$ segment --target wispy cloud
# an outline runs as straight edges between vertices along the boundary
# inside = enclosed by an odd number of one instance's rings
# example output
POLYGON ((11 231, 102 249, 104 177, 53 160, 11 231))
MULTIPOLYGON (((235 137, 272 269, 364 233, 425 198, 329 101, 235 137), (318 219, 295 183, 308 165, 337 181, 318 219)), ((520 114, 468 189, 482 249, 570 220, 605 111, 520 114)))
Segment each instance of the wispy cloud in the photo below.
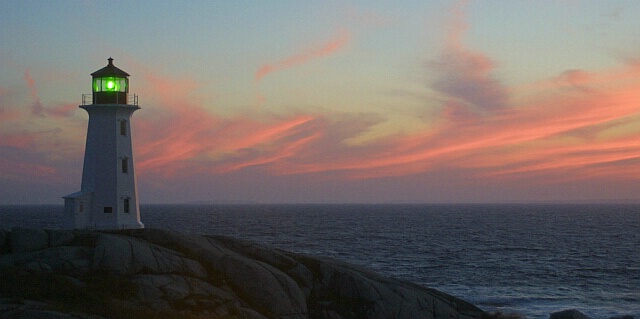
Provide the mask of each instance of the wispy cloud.
POLYGON ((453 9, 446 41, 446 47, 440 58, 427 64, 427 68, 431 71, 436 71, 439 75, 438 79, 432 84, 432 88, 444 94, 449 103, 461 104, 475 111, 488 111, 505 108, 508 103, 508 96, 506 88, 496 79, 491 75, 494 68, 494 62, 484 54, 473 51, 465 47, 463 42, 468 26, 466 22, 465 11, 468 1, 463 1, 456 4, 453 9))
POLYGON ((275 62, 264 64, 255 72, 255 82, 261 82, 262 78, 272 73, 306 63, 314 59, 330 55, 345 47, 349 43, 350 37, 350 33, 345 30, 340 30, 329 40, 320 44, 313 48, 290 56, 275 62))
POLYGON ((32 100, 31 108, 32 114, 37 115, 42 115, 43 111, 43 107, 35 84, 35 80, 31 77, 29 69, 25 69, 24 78, 27 83, 30 92, 30 96, 32 100))
POLYGON ((46 178, 51 181, 58 181, 62 180, 60 173, 64 168, 66 159, 75 156, 80 156, 83 136, 82 130, 86 130, 86 123, 71 116, 78 106, 74 104, 64 104, 49 106, 42 102, 38 92, 36 79, 32 75, 28 67, 24 72, 23 78, 24 82, 18 83, 13 89, 0 89, 0 154, 4 154, 0 164, 0 171, 4 177, 19 180, 46 178))
POLYGON ((71 103, 67 103, 51 106, 45 107, 43 104, 39 94, 35 79, 31 76, 31 72, 28 67, 24 72, 24 79, 26 83, 29 90, 30 105, 29 106, 32 115, 41 116, 66 117, 71 115, 72 112, 78 109, 78 105, 71 103))
POLYGON ((149 86, 146 90, 150 92, 163 92, 153 101, 153 114, 141 114, 135 119, 134 124, 138 130, 136 137, 137 166, 142 174, 151 174, 174 178, 179 173, 185 176, 202 173, 223 173, 257 165, 262 165, 280 160, 292 154, 298 145, 304 144, 306 140, 312 139, 316 116, 307 114, 288 115, 261 114, 260 119, 244 114, 223 117, 205 110, 204 105, 195 103, 187 97, 198 87, 198 83, 191 80, 168 79, 151 71, 144 75, 149 86), (171 90, 162 90, 170 83, 171 90))
POLYGON ((154 107, 154 115, 136 119, 140 130, 136 147, 140 172, 170 179, 197 174, 221 174, 255 168, 268 175, 313 174, 355 179, 400 176, 442 171, 461 171, 468 175, 469 181, 532 177, 547 181, 594 176, 618 176, 624 169, 633 174, 632 163, 638 160, 640 131, 628 129, 640 119, 640 93, 637 88, 640 70, 635 63, 630 62, 617 69, 594 71, 570 69, 543 81, 513 88, 508 87, 491 75, 496 67, 489 57, 466 47, 462 41, 466 27, 463 15, 461 11, 448 32, 448 43, 443 49, 441 59, 425 65, 425 72, 437 71, 438 78, 427 84, 443 95, 441 110, 433 125, 421 131, 405 134, 396 133, 356 145, 347 142, 385 120, 383 116, 372 114, 295 113, 284 115, 262 113, 258 119, 247 114, 224 117, 211 113, 202 105, 190 103, 187 96, 200 85, 188 79, 183 81, 171 78, 171 86, 160 74, 145 75, 150 85, 148 92, 160 92, 161 97, 154 107))
MULTIPOLYGON (((490 56, 465 44, 465 37, 469 28, 466 17, 467 2, 458 2, 454 7, 444 33, 446 41, 437 58, 418 66, 432 78, 420 84, 429 92, 417 97, 436 110, 428 113, 433 118, 424 127, 384 132, 364 141, 358 138, 393 119, 393 114, 350 112, 348 106, 341 113, 332 105, 320 105, 312 112, 293 105, 278 113, 262 110, 256 114, 241 110, 222 114, 215 111, 218 101, 193 98, 205 86, 189 76, 165 76, 144 63, 132 61, 142 71, 135 90, 146 98, 132 120, 137 172, 149 183, 173 185, 176 180, 187 181, 192 178, 217 180, 220 176, 251 175, 244 183, 264 183, 270 187, 277 184, 268 178, 279 176, 301 175, 310 182, 331 178, 338 181, 379 178, 395 178, 421 176, 447 176, 453 172, 460 181, 478 184, 526 179, 528 183, 560 183, 585 179, 639 180, 640 174, 640 58, 628 58, 619 67, 594 70, 573 67, 538 81, 511 86, 497 76, 500 64, 490 56)), ((26 68, 18 89, 0 89, 0 174, 16 179, 60 178, 69 158, 81 159, 86 131, 86 118, 73 118, 77 105, 67 103, 53 105, 40 98, 38 88, 48 84, 40 82, 36 72, 26 68)), ((299 66, 341 51, 349 45, 352 35, 347 31, 338 31, 333 37, 307 50, 301 50, 280 60, 262 65, 249 79, 258 83, 278 71, 299 66)), ((402 103, 389 109, 403 108, 402 103)))
POLYGON ((3 178, 13 181, 24 181, 25 177, 30 178, 45 178, 50 179, 58 171, 55 166, 39 163, 35 163, 21 159, 13 160, 15 159, 0 158, 0 174, 2 174, 3 178))

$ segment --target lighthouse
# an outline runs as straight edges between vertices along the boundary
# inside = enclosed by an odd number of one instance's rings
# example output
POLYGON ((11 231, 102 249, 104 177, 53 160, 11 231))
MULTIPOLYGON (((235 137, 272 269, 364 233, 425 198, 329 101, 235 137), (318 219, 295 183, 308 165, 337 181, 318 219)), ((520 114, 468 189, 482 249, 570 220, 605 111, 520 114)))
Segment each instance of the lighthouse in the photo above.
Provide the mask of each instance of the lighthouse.
POLYGON ((136 95, 129 95, 129 74, 115 66, 112 58, 108 58, 108 65, 92 74, 92 95, 83 95, 81 108, 88 112, 89 117, 81 187, 80 191, 63 197, 65 201, 65 228, 70 229, 120 229, 145 228, 140 217, 133 152, 131 127, 130 123, 132 115, 139 107, 136 95))

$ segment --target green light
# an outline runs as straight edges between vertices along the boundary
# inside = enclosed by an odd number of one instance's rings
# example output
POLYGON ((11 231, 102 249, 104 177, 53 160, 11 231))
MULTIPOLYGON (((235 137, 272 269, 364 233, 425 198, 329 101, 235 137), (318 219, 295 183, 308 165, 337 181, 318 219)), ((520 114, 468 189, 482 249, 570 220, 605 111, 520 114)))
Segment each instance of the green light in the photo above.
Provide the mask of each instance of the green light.
POLYGON ((112 91, 110 92, 116 91, 120 91, 120 86, 118 80, 120 80, 119 78, 111 77, 105 77, 101 79, 102 83, 102 91, 112 91))
POLYGON ((94 88, 94 92, 127 92, 127 79, 119 77, 110 76, 108 77, 94 78, 93 84, 94 88))

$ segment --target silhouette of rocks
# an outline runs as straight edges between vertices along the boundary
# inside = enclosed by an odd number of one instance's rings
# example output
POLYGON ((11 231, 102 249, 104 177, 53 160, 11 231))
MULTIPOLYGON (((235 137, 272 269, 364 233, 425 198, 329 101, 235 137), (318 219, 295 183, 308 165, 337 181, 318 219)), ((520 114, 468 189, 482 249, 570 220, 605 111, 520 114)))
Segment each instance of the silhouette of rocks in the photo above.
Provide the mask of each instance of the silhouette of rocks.
POLYGON ((44 230, 40 229, 29 229, 15 228, 9 233, 9 237, 10 251, 14 253, 18 253, 35 251, 43 249, 48 247, 49 243, 48 233, 44 230))
POLYGON ((0 232, 0 270, 3 280, 0 284, 0 318, 249 318, 253 319, 356 318, 398 318, 469 319, 478 317, 484 312, 467 302, 435 290, 385 277, 349 264, 333 260, 311 257, 270 248, 254 243, 221 236, 195 236, 158 229, 126 230, 109 232, 16 229, 0 232))
POLYGON ((566 310, 555 312, 550 315, 549 319, 591 319, 588 316, 575 309, 570 309, 566 310))

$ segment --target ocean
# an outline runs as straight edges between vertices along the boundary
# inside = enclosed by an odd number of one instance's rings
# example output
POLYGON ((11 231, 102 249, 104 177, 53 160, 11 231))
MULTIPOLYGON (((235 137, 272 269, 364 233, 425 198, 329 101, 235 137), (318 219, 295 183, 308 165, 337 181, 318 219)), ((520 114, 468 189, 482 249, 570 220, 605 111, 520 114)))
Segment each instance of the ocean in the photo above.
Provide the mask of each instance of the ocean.
MULTIPOLYGON (((414 204, 372 205, 329 204, 208 205, 145 205, 141 206, 141 215, 146 227, 171 229, 194 234, 211 234, 232 236, 295 252, 338 259, 362 266, 382 274, 437 289, 468 301, 487 311, 517 312, 530 319, 545 319, 554 311, 575 308, 594 319, 604 319, 628 314, 640 319, 640 204, 494 204, 469 205, 457 204, 414 204)), ((0 206, 0 228, 27 227, 61 228, 63 206, 0 206)))

